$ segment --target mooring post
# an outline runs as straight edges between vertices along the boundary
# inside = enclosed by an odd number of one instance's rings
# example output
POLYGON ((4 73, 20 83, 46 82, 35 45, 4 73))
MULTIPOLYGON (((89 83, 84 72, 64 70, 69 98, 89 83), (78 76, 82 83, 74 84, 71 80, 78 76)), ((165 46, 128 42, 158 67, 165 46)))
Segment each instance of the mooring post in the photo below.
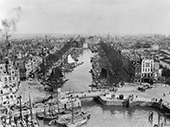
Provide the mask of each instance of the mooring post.
POLYGON ((164 117, 164 124, 166 127, 166 121, 167 117, 166 119, 167 115, 165 112, 164 117))
POLYGON ((158 113, 158 127, 160 127, 160 113, 158 113))

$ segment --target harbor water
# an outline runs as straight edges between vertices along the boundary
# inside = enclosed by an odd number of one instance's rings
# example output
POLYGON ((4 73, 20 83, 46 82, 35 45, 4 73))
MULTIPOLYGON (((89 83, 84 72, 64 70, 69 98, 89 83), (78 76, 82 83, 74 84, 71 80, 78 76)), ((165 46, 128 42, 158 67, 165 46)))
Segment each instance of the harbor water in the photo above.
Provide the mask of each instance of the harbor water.
MULTIPOLYGON (((82 109, 91 113, 91 117, 89 121, 85 124, 81 126, 84 127, 152 127, 159 122, 161 123, 165 121, 164 117, 162 115, 160 118, 160 122, 158 119, 158 112, 153 109, 149 108, 141 108, 139 107, 134 109, 130 108, 121 107, 109 106, 111 107, 103 106, 95 100, 93 99, 85 99, 83 100, 82 101, 82 109), (149 120, 149 112, 153 111, 153 120, 151 123, 149 120)), ((79 62, 84 62, 84 63, 76 68, 75 68, 73 72, 67 73, 65 75, 69 80, 63 85, 62 90, 63 91, 73 90, 74 91, 86 91, 90 89, 89 86, 91 84, 92 80, 91 75, 89 72, 90 68, 91 70, 90 56, 91 58, 94 54, 90 52, 92 51, 86 49, 83 52, 79 57, 79 62)), ((48 127, 48 122, 44 121, 40 121, 41 127, 48 127)), ((168 119, 166 120, 167 126, 162 127, 166 127, 170 126, 170 122, 168 119)), ((57 125, 53 126, 50 127, 57 127, 57 125)))

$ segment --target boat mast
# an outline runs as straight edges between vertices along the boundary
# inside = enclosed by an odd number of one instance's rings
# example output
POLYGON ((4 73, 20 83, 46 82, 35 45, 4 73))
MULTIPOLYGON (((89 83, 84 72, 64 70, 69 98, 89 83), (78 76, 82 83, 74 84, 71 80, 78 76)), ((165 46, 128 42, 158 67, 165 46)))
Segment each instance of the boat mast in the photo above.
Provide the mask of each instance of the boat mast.
POLYGON ((51 114, 52 110, 52 97, 53 97, 51 93, 50 103, 48 103, 48 107, 49 105, 48 109, 49 107, 48 112, 50 112, 51 114))
POLYGON ((9 110, 9 124, 11 125, 12 113, 10 109, 9 110))
POLYGON ((74 110, 74 104, 72 98, 71 98, 72 110, 72 123, 74 123, 74 113, 73 108, 74 110))
POLYGON ((57 90, 57 102, 58 112, 60 112, 59 109, 59 98, 58 100, 59 94, 58 96, 59 92, 57 90))
POLYGON ((31 120, 31 124, 33 127, 33 118, 32 111, 32 107, 30 95, 29 93, 29 102, 30 106, 29 104, 30 108, 30 112, 31 120))
POLYGON ((20 94, 19 98, 20 102, 20 119, 22 120, 23 119, 22 115, 22 111, 21 102, 21 98, 22 98, 20 94))

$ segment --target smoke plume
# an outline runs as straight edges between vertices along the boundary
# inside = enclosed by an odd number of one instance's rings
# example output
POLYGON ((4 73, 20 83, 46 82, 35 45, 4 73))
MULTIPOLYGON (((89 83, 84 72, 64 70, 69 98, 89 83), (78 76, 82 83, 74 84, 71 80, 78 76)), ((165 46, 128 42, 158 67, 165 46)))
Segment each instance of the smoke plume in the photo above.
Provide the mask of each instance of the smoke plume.
POLYGON ((11 9, 9 13, 10 13, 8 18, 1 20, 3 26, 6 32, 7 30, 8 32, 11 31, 16 31, 16 28, 17 24, 20 20, 21 16, 23 12, 23 10, 20 6, 18 7, 11 9))

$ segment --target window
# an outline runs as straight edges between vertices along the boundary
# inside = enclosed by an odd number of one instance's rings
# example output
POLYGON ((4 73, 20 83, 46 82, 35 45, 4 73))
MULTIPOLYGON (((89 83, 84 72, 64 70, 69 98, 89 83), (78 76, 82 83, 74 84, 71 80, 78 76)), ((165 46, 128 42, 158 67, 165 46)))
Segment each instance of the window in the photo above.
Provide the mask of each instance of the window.
POLYGON ((1 90, 0 93, 3 94, 3 90, 1 90))
POLYGON ((7 77, 5 77, 4 80, 7 81, 7 77))
POLYGON ((148 73, 150 70, 150 68, 148 68, 148 73))
POLYGON ((145 63, 145 66, 148 67, 150 66, 150 63, 145 63))
POLYGON ((11 77, 9 77, 9 82, 11 82, 11 77))

